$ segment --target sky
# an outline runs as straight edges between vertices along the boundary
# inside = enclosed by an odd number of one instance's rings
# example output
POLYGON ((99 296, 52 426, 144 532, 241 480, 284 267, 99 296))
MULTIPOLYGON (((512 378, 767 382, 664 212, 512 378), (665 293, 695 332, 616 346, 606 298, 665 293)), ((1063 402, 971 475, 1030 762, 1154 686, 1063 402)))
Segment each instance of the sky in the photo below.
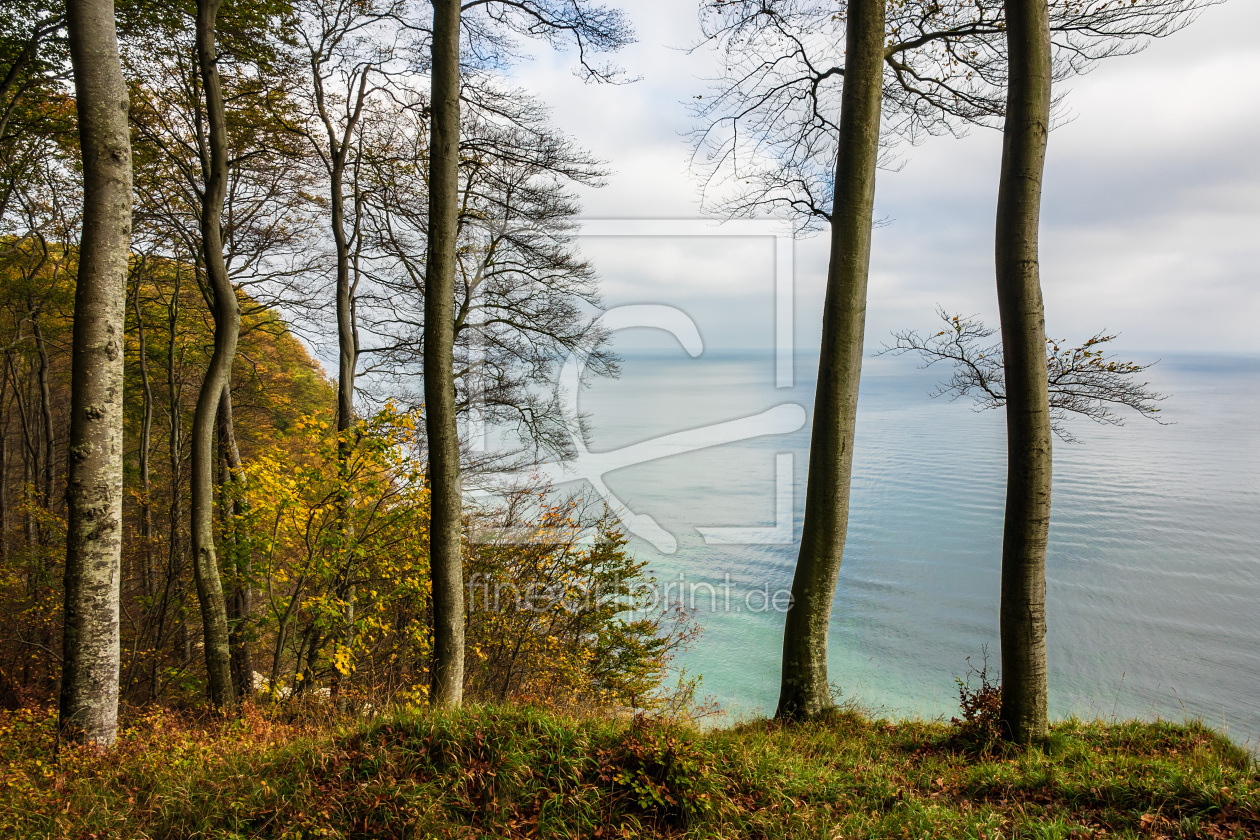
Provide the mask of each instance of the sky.
MULTIPOLYGON (((1104 60, 1089 74, 1063 83, 1064 109, 1049 141, 1041 232, 1041 268, 1049 335, 1077 343, 1102 330, 1119 333, 1118 351, 1260 353, 1260 38, 1260 1, 1229 0, 1205 10, 1189 28, 1153 43, 1138 55, 1104 60)), ((637 42, 617 57, 636 82, 614 86, 583 83, 573 72, 573 55, 542 51, 513 69, 514 80, 550 105, 555 123, 613 171, 604 188, 581 190, 585 218, 627 220, 622 230, 633 234, 639 220, 699 220, 698 179, 688 171, 688 133, 696 124, 685 103, 706 88, 719 60, 712 51, 684 49, 699 40, 695 2, 637 0, 622 5, 636 30, 637 42)), ((992 245, 1001 138, 996 130, 974 129, 964 138, 938 137, 900 151, 898 168, 878 173, 875 215, 883 221, 874 233, 867 329, 867 347, 877 348, 896 329, 933 327, 936 306, 996 323, 992 245)), ((579 245, 601 274, 606 305, 652 303, 678 307, 693 318, 708 350, 774 346, 774 240, 766 236, 582 236, 579 245)), ((816 349, 826 265, 826 235, 799 238, 793 245, 795 348, 816 349)), ((630 330, 619 336, 618 348, 677 346, 660 331, 630 330)))

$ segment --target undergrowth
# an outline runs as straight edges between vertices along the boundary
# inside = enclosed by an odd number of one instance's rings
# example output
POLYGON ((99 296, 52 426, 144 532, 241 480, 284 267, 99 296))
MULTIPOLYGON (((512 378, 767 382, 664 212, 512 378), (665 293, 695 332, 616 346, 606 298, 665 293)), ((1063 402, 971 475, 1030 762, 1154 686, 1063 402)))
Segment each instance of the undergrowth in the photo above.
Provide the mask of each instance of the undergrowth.
POLYGON ((253 708, 232 722, 155 712, 132 722, 113 752, 68 748, 56 755, 52 713, 18 712, 0 716, 0 838, 451 838, 455 837, 934 838, 1247 838, 1260 836, 1260 782, 1250 756, 1200 724, 1060 722, 1041 749, 979 751, 950 724, 878 720, 849 709, 803 724, 754 723, 712 732, 643 717, 623 720, 572 717, 530 708, 476 707, 454 712, 399 712, 375 721, 279 721, 253 708))
POLYGON ((989 678, 987 666, 988 654, 985 648, 983 661, 979 670, 972 667, 968 657, 969 671, 966 678, 955 677, 959 695, 960 718, 951 718, 954 736, 960 746, 981 753, 994 751, 1002 745, 1003 729, 1000 716, 1002 703, 1001 684, 989 678), (972 678, 976 679, 978 685, 972 685, 972 678))

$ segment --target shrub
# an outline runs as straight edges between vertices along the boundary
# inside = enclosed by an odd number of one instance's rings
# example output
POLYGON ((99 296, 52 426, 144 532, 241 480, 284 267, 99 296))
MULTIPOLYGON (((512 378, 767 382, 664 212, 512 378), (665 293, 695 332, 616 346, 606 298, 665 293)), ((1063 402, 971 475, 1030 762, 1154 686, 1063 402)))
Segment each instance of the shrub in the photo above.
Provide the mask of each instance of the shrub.
POLYGON ((683 729, 654 721, 639 713, 614 748, 597 750, 598 780, 623 795, 647 815, 666 825, 686 824, 713 816, 720 788, 713 754, 702 749, 683 729))
POLYGON ((959 704, 962 717, 951 717, 955 740, 964 746, 982 752, 990 751, 1001 742, 1003 733, 1000 716, 1001 710, 1001 685, 991 681, 987 673, 987 650, 984 650, 984 662, 978 670, 971 667, 968 657, 969 669, 966 678, 955 677, 959 695, 959 704), (971 686, 973 678, 979 682, 976 687, 971 686))

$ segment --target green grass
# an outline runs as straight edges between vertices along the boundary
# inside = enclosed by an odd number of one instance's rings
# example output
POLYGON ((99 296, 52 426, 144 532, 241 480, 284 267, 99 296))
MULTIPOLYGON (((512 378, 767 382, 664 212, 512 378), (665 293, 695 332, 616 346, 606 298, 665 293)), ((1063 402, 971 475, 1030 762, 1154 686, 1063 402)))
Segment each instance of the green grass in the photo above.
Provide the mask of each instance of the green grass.
POLYGON ((68 750, 54 758, 52 718, 23 712, 0 718, 0 837, 7 838, 281 838, 567 837, 1038 838, 1092 837, 1245 838, 1260 836, 1260 779, 1250 756, 1200 724, 1060 722, 1044 748, 980 754, 962 745, 948 724, 877 721, 854 712, 839 712, 822 721, 792 726, 764 722, 705 732, 658 722, 577 719, 526 708, 473 708, 454 713, 410 712, 355 726, 283 724, 256 712, 226 724, 152 715, 134 724, 110 754, 68 750))

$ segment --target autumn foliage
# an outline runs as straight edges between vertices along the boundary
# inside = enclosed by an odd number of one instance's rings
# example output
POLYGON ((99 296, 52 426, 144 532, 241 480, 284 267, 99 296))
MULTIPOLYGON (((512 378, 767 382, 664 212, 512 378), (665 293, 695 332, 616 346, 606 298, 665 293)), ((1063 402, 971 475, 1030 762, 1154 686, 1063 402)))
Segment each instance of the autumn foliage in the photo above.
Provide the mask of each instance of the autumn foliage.
MULTIPOLYGON (((233 656, 257 702, 294 706, 333 704, 340 710, 422 702, 428 693, 431 641, 426 487, 421 415, 391 403, 339 436, 334 426, 334 387, 322 370, 275 312, 242 295, 245 315, 231 393, 240 466, 231 467, 221 440, 216 525, 225 591, 229 592, 233 656)), ((687 612, 654 601, 651 577, 608 518, 534 488, 469 513, 466 544, 469 584, 468 692, 473 699, 530 700, 573 708, 651 708, 686 701, 694 685, 668 683, 670 657, 696 634, 687 612)), ((129 707, 197 708, 205 696, 199 617, 191 578, 186 513, 189 426, 200 375, 211 347, 212 326, 190 265, 137 258, 132 271, 127 339, 126 448, 122 691, 129 707)), ((0 379, 3 509, 0 603, 16 620, 0 640, 0 699, 7 708, 42 707, 55 696, 59 667, 64 508, 64 441, 67 419, 72 252, 34 250, 27 242, 0 261, 0 345, 6 348, 0 379)))

